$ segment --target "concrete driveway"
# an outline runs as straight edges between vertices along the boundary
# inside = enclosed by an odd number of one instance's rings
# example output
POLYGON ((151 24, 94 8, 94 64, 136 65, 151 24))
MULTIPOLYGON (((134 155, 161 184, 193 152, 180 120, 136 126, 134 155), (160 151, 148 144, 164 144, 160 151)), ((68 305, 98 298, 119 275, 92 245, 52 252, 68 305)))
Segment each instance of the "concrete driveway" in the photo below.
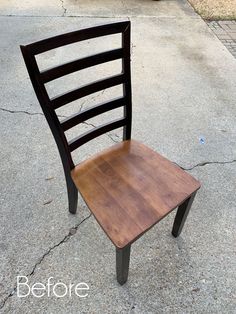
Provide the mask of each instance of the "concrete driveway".
MULTIPOLYGON (((120 1, 114 0, 81 1, 71 0, 34 1, 1 0, 0 9, 0 108, 0 158, 1 162, 0 179, 0 313, 236 313, 236 192, 236 119, 235 98, 236 63, 234 58, 184 0, 147 1, 141 0, 120 1), (54 35, 90 26, 121 20, 131 19, 132 27, 133 134, 133 138, 140 140, 187 170, 202 182, 202 187, 197 196, 181 236, 176 241, 170 233, 174 216, 174 212, 153 228, 132 246, 129 280, 126 285, 120 287, 115 278, 115 250, 81 199, 75 216, 69 215, 67 207, 67 197, 62 168, 56 146, 31 86, 19 48, 19 44, 25 44, 54 35), (31 295, 20 299, 16 294, 17 276, 26 276, 30 285, 39 282, 46 284, 50 276, 55 284, 58 280, 66 284, 84 282, 89 286, 88 296, 84 299, 74 295, 58 298, 54 296, 38 298, 31 295)), ((122 138, 119 129, 84 146, 75 157, 80 160, 100 149, 108 146, 122 138)), ((94 104, 109 97, 109 91, 105 90, 62 109, 59 114, 66 116, 72 111, 94 104)), ((51 60, 56 63, 79 54, 89 53, 89 44, 85 42, 82 48, 75 46, 75 53, 66 54, 66 50, 52 51, 43 61, 49 66, 51 60)), ((70 82, 49 86, 52 93, 60 89, 111 71, 109 66, 106 70, 97 69, 87 75, 72 76, 70 82)), ((96 41, 96 49, 102 49, 103 42, 96 41)), ((79 131, 85 130, 93 126, 84 124, 79 131)), ((93 120, 95 125, 103 120, 93 120)), ((115 37, 108 45, 115 44, 115 37)))

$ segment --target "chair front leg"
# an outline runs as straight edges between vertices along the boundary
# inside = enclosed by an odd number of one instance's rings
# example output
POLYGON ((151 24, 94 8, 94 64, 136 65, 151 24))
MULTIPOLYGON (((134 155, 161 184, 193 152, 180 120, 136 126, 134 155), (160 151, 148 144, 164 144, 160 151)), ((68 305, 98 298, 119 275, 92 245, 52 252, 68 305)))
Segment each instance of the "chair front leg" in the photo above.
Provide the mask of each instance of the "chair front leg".
POLYGON ((127 281, 129 269, 130 255, 131 245, 129 245, 122 249, 116 248, 116 266, 117 280, 120 285, 122 285, 127 281))
POLYGON ((78 191, 70 175, 70 173, 66 173, 66 181, 67 185, 68 199, 69 211, 71 214, 75 214, 77 210, 78 198, 78 191))
POLYGON ((187 217, 192 204, 195 196, 196 194, 196 192, 193 193, 193 194, 178 207, 172 230, 172 234, 174 237, 178 237, 179 236, 181 232, 187 217))

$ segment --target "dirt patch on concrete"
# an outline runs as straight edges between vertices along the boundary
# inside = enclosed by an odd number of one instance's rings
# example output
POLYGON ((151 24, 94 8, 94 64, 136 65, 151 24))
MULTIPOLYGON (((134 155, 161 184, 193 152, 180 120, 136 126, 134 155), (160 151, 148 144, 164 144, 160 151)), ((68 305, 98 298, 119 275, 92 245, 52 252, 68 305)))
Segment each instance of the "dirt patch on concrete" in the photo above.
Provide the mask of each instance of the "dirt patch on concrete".
POLYGON ((236 19, 236 0, 188 0, 192 5, 198 14, 199 13, 204 19, 211 20, 229 20, 236 19))

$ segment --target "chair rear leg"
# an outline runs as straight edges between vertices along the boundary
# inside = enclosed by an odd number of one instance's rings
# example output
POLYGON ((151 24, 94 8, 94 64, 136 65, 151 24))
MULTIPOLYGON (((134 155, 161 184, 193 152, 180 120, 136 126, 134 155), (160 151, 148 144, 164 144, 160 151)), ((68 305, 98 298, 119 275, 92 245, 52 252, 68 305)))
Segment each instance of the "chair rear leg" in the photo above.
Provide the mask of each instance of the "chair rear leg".
POLYGON ((70 174, 67 174, 66 177, 67 188, 68 196, 69 212, 73 214, 75 214, 77 210, 78 198, 78 191, 72 179, 71 178, 70 174))
POLYGON ((172 235, 175 237, 177 237, 179 236, 181 232, 187 217, 192 204, 195 196, 196 194, 196 192, 194 193, 178 207, 174 222, 172 231, 172 235))
POLYGON ((122 285, 127 281, 129 269, 130 255, 131 245, 129 245, 122 249, 120 249, 116 248, 116 266, 117 280, 120 285, 122 285))

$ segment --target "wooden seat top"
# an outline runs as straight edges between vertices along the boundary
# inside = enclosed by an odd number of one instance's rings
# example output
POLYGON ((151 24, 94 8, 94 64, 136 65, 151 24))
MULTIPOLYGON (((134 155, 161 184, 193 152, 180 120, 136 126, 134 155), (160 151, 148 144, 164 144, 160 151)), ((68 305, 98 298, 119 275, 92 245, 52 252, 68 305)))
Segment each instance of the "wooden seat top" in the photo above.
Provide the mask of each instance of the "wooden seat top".
POLYGON ((189 197, 193 193, 200 188, 200 183, 189 174, 162 156, 146 146, 134 140, 128 140, 115 145, 108 149, 77 165, 71 172, 72 179, 77 187, 89 208, 105 232, 117 248, 122 248, 134 241, 189 197))

